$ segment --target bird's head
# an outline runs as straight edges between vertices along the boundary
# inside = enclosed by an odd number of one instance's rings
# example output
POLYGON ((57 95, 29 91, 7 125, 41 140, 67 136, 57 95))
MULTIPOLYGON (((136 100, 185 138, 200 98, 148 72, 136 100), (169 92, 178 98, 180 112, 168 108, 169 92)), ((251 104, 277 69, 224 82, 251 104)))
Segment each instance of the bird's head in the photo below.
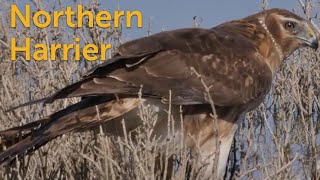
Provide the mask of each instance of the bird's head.
POLYGON ((307 46, 312 48, 316 50, 318 49, 319 41, 315 27, 307 20, 289 11, 281 9, 271 9, 263 12, 259 18, 259 22, 267 32, 270 38, 276 49, 282 58, 284 58, 288 56, 297 49, 301 47, 307 46))

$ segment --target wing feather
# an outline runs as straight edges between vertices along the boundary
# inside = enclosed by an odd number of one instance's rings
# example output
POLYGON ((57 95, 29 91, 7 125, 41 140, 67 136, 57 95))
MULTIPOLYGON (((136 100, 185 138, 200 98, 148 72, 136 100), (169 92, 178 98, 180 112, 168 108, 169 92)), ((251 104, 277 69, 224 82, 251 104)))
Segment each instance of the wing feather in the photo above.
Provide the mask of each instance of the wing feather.
MULTIPOLYGON (((113 94, 126 95, 137 95, 141 87, 144 96, 151 96, 156 98, 169 99, 169 90, 172 90, 172 102, 178 104, 204 104, 208 103, 203 85, 197 76, 190 70, 193 68, 199 73, 207 86, 210 87, 210 93, 216 105, 221 106, 234 106, 244 104, 267 93, 271 85, 272 73, 269 67, 263 58, 256 51, 255 43, 246 37, 223 29, 223 25, 216 28, 210 29, 183 29, 165 32, 146 37, 126 43, 119 47, 119 52, 114 57, 89 71, 80 82, 69 85, 48 98, 44 103, 50 103, 57 99, 78 96, 93 96, 98 95, 113 96, 113 94)), ((230 25, 226 26, 230 29, 230 25)))

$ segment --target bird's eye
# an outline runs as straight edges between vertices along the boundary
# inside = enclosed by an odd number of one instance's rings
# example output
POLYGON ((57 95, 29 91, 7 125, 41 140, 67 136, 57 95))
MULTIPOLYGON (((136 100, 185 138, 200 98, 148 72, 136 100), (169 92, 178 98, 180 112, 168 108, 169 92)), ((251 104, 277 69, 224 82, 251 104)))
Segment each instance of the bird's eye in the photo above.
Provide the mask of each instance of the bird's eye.
POLYGON ((287 30, 291 30, 295 28, 295 23, 291 22, 286 22, 285 25, 284 25, 287 30))

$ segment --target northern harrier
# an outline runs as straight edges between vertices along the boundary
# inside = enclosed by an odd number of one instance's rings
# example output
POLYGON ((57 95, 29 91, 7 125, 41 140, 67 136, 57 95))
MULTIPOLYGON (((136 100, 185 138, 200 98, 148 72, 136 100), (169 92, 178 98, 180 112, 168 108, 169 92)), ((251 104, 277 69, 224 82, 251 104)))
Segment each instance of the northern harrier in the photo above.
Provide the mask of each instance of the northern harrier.
MULTIPOLYGON (((108 60, 93 69, 78 82, 64 88, 44 100, 45 105, 59 99, 73 97, 85 97, 79 102, 53 114, 46 119, 33 122, 29 124, 0 132, 4 144, 9 144, 10 139, 22 134, 13 145, 0 154, 0 163, 12 161, 16 156, 32 151, 58 136, 72 131, 91 127, 103 123, 110 123, 110 127, 116 126, 116 122, 123 118, 130 122, 130 129, 137 127, 140 123, 137 113, 140 102, 137 94, 141 91, 142 101, 146 104, 152 104, 162 109, 166 108, 170 98, 172 105, 173 116, 179 116, 179 106, 182 110, 185 135, 183 140, 192 150, 196 152, 196 140, 203 158, 208 160, 209 166, 205 172, 206 178, 210 176, 217 142, 213 130, 212 101, 217 117, 218 140, 221 141, 218 170, 218 176, 222 178, 233 138, 239 122, 244 120, 246 113, 257 107, 264 99, 270 89, 273 78, 283 60, 300 47, 308 46, 314 49, 318 49, 318 40, 314 27, 306 20, 289 11, 281 9, 270 9, 241 19, 227 22, 210 29, 195 28, 181 29, 163 32, 128 42, 120 46, 118 53, 108 60)), ((155 129, 155 135, 165 135, 167 131, 167 113, 160 113, 158 123, 155 129)), ((177 126, 176 132, 178 137, 181 126, 177 126)), ((111 127, 109 133, 115 133, 111 127)))

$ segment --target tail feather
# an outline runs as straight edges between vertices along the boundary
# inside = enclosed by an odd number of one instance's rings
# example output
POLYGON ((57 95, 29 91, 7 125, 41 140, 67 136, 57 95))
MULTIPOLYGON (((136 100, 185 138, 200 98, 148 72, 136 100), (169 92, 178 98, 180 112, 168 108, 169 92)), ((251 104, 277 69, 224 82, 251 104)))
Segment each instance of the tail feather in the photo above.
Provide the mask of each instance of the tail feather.
POLYGON ((48 98, 47 97, 45 98, 40 99, 32 101, 31 101, 21 104, 20 104, 17 106, 12 107, 6 110, 6 112, 10 112, 22 107, 28 106, 36 104, 45 102, 45 100, 46 102, 48 98))
POLYGON ((64 116, 81 110, 92 106, 106 102, 110 101, 113 99, 110 97, 101 97, 97 96, 95 97, 91 97, 85 98, 81 101, 64 109, 57 112, 53 114, 48 118, 40 120, 35 121, 22 126, 14 127, 7 130, 1 131, 0 132, 0 138, 1 136, 0 143, 0 150, 2 150, 7 147, 9 147, 17 143, 22 140, 31 135, 31 133, 35 131, 44 127, 44 125, 48 124, 48 122, 53 122, 58 120, 64 116))
POLYGON ((16 127, 11 128, 3 131, 0 131, 0 150, 2 150, 2 151, 7 147, 9 147, 26 138, 26 137, 30 136, 31 133, 45 124, 50 120, 48 119, 40 119, 42 120, 35 121, 22 126, 16 127))
POLYGON ((57 133, 59 134, 51 134, 40 136, 34 137, 31 135, 30 135, 4 151, 4 152, 0 154, 0 164, 6 165, 13 161, 15 158, 19 156, 33 151, 44 145, 51 140, 62 134, 57 133))
POLYGON ((12 128, 8 130, 0 132, 1 137, 4 145, 10 146, 0 154, 0 164, 4 164, 9 163, 18 156, 35 151, 37 149, 53 139, 63 134, 76 130, 88 129, 95 125, 120 117, 134 109, 140 104, 140 100, 137 98, 126 98, 119 100, 102 99, 95 97, 89 97, 75 104, 52 115, 47 119, 37 121, 18 127, 12 128), (19 133, 26 133, 19 137, 19 133), (9 140, 14 139, 14 142, 9 140))

